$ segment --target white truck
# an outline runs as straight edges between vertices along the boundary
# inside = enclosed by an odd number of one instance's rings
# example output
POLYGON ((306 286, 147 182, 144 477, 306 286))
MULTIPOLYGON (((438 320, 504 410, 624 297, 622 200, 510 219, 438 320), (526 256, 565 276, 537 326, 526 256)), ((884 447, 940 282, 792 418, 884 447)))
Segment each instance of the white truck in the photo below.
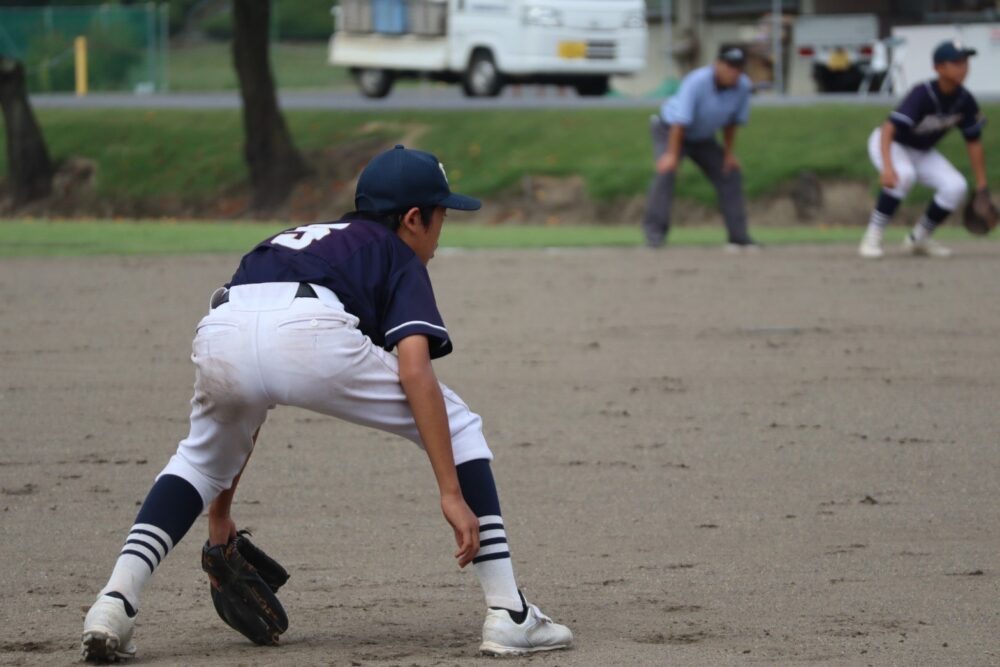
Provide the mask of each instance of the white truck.
POLYGON ((329 64, 349 68, 364 96, 376 98, 387 96, 397 78, 416 77, 461 84, 467 96, 490 97, 498 95, 506 83, 537 83, 570 85, 581 95, 596 96, 608 93, 610 76, 633 74, 645 67, 647 36, 644 0, 342 0, 333 10, 336 28, 329 45, 329 64))
POLYGON ((810 89, 805 82, 807 75, 812 77, 815 92, 857 92, 865 76, 866 69, 870 66, 875 46, 879 39, 878 17, 874 14, 844 14, 840 15, 803 15, 796 19, 793 30, 794 48, 790 58, 791 88, 793 92, 806 92, 810 89))

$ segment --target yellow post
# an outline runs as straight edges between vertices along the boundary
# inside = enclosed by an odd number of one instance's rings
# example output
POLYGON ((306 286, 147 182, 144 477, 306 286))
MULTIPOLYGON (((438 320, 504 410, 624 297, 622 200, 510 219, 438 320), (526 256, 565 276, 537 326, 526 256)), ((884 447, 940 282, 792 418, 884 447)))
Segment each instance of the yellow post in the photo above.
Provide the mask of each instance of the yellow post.
POLYGON ((75 61, 76 95, 83 96, 87 95, 88 85, 87 46, 87 40, 85 36, 79 36, 74 39, 75 61))

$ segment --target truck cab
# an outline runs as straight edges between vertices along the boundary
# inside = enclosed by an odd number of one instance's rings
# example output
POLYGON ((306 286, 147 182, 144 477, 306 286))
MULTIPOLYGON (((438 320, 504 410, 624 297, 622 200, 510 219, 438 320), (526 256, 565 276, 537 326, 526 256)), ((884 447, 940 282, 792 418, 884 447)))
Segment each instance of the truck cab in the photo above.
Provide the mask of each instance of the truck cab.
POLYGON ((330 41, 329 63, 349 68, 364 96, 383 97, 390 92, 395 81, 409 76, 460 84, 468 97, 496 97, 507 83, 541 83, 573 86, 580 95, 605 95, 609 90, 609 76, 633 74, 645 67, 647 33, 643 0, 343 0, 334 10, 336 29, 330 41))

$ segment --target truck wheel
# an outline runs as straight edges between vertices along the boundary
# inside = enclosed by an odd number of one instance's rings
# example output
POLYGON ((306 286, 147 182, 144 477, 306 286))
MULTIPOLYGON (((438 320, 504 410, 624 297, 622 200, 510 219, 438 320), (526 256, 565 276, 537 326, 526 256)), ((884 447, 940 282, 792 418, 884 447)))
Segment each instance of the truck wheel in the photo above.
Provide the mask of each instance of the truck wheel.
POLYGON ((462 83, 465 94, 470 97, 496 97, 501 91, 503 87, 502 77, 490 53, 486 51, 480 51, 474 54, 463 77, 462 83))
POLYGON ((394 83, 394 77, 392 71, 381 69, 358 69, 353 72, 355 80, 363 95, 370 98, 383 98, 388 95, 391 90, 394 83))
POLYGON ((609 77, 598 77, 583 79, 574 84, 577 92, 580 96, 604 96, 610 91, 609 77))

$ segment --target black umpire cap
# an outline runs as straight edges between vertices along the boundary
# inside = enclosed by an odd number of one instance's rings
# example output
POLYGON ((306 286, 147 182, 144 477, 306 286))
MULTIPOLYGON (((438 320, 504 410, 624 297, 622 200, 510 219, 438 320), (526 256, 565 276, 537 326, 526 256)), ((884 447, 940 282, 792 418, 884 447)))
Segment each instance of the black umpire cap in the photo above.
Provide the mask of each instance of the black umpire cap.
POLYGON ((746 62, 746 53, 741 47, 723 45, 719 50, 717 59, 735 67, 743 67, 746 62))

